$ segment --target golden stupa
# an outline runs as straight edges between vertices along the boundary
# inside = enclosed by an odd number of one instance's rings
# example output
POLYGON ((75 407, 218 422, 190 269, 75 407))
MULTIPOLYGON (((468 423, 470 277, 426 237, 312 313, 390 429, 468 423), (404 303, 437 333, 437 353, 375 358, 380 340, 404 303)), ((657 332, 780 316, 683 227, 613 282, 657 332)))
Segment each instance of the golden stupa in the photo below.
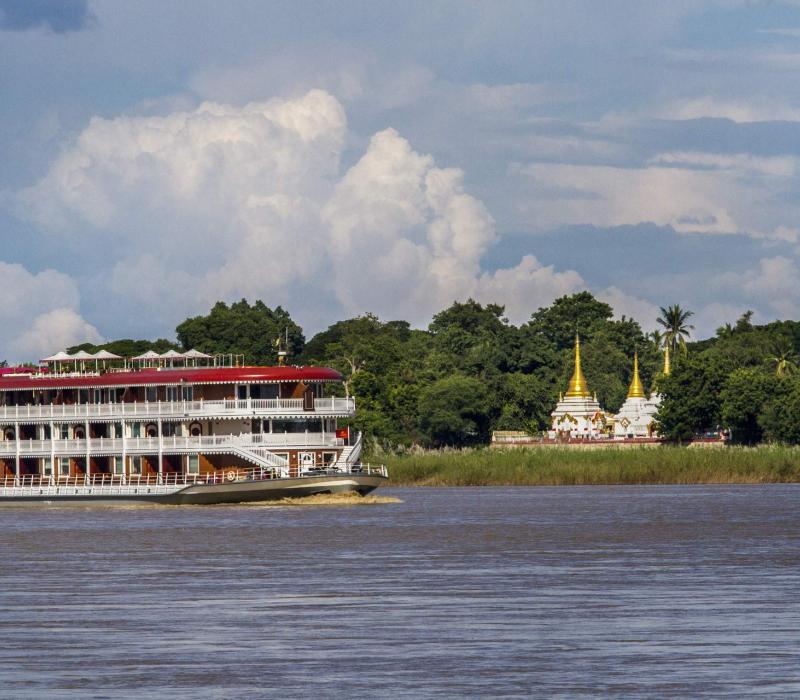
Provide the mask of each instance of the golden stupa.
POLYGON ((634 359, 633 377, 627 394, 627 398, 645 398, 645 394, 639 374, 638 357, 638 352, 635 352, 634 359))
POLYGON ((581 368, 580 343, 579 337, 576 333, 575 344, 575 364, 574 371, 567 390, 565 397, 591 398, 592 396, 581 368))

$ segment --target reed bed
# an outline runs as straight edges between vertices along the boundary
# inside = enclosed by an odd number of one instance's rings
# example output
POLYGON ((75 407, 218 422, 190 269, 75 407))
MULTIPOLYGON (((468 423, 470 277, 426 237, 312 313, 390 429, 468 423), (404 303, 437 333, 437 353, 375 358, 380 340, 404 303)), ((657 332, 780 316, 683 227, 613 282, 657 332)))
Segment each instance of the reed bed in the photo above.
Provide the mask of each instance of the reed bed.
POLYGON ((392 486, 477 486, 659 484, 747 484, 800 482, 800 448, 766 446, 754 448, 687 448, 662 446, 645 448, 581 450, 565 448, 543 448, 498 450, 489 448, 414 452, 396 456, 383 455, 379 458, 388 464, 392 486))

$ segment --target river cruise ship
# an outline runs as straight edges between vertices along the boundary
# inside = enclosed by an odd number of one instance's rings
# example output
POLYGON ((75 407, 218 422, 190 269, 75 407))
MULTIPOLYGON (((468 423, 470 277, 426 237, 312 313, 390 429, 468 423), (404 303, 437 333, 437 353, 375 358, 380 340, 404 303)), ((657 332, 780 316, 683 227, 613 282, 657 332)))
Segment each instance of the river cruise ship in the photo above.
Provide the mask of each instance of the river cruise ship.
POLYGON ((386 468, 361 464, 361 437, 338 425, 338 421, 355 416, 355 398, 325 395, 331 385, 342 385, 342 375, 330 368, 305 366, 224 366, 209 357, 207 366, 196 366, 201 353, 192 355, 169 354, 169 358, 151 353, 144 366, 126 361, 119 366, 100 370, 100 355, 77 357, 59 353, 54 361, 37 370, 4 370, 0 375, 0 503, 127 502, 143 501, 170 504, 202 504, 257 501, 318 494, 353 491, 366 494, 387 481, 386 468))

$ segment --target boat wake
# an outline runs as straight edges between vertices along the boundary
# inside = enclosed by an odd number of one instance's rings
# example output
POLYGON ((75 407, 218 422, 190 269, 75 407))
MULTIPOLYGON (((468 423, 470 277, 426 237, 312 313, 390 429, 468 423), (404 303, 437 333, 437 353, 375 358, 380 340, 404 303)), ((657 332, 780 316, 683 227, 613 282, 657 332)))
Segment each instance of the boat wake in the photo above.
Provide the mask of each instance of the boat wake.
POLYGON ((401 499, 395 497, 378 495, 369 495, 363 496, 356 492, 347 492, 336 494, 317 494, 300 497, 288 497, 280 499, 247 503, 237 505, 260 506, 341 506, 364 505, 379 505, 403 503, 401 499))

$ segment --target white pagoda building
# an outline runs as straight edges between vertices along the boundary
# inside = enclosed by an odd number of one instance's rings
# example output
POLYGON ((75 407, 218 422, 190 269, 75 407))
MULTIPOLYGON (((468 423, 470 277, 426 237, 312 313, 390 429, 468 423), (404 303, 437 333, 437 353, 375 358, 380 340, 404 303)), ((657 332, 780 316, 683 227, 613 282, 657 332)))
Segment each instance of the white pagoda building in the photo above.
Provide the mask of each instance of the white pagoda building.
POLYGON ((590 392, 581 368, 580 343, 579 338, 576 334, 575 347, 575 368, 566 393, 562 395, 555 409, 551 414, 552 422, 548 437, 552 439, 594 439, 606 437, 607 416, 601 408, 595 396, 590 392))
MULTIPOLYGON (((620 410, 614 417, 614 439, 638 439, 658 437, 654 425, 655 416, 661 401, 660 394, 654 393, 649 397, 645 394, 639 373, 638 360, 638 353, 635 353, 633 375, 626 400, 620 410)), ((665 352, 663 373, 666 377, 670 372, 670 365, 669 348, 665 352)))

